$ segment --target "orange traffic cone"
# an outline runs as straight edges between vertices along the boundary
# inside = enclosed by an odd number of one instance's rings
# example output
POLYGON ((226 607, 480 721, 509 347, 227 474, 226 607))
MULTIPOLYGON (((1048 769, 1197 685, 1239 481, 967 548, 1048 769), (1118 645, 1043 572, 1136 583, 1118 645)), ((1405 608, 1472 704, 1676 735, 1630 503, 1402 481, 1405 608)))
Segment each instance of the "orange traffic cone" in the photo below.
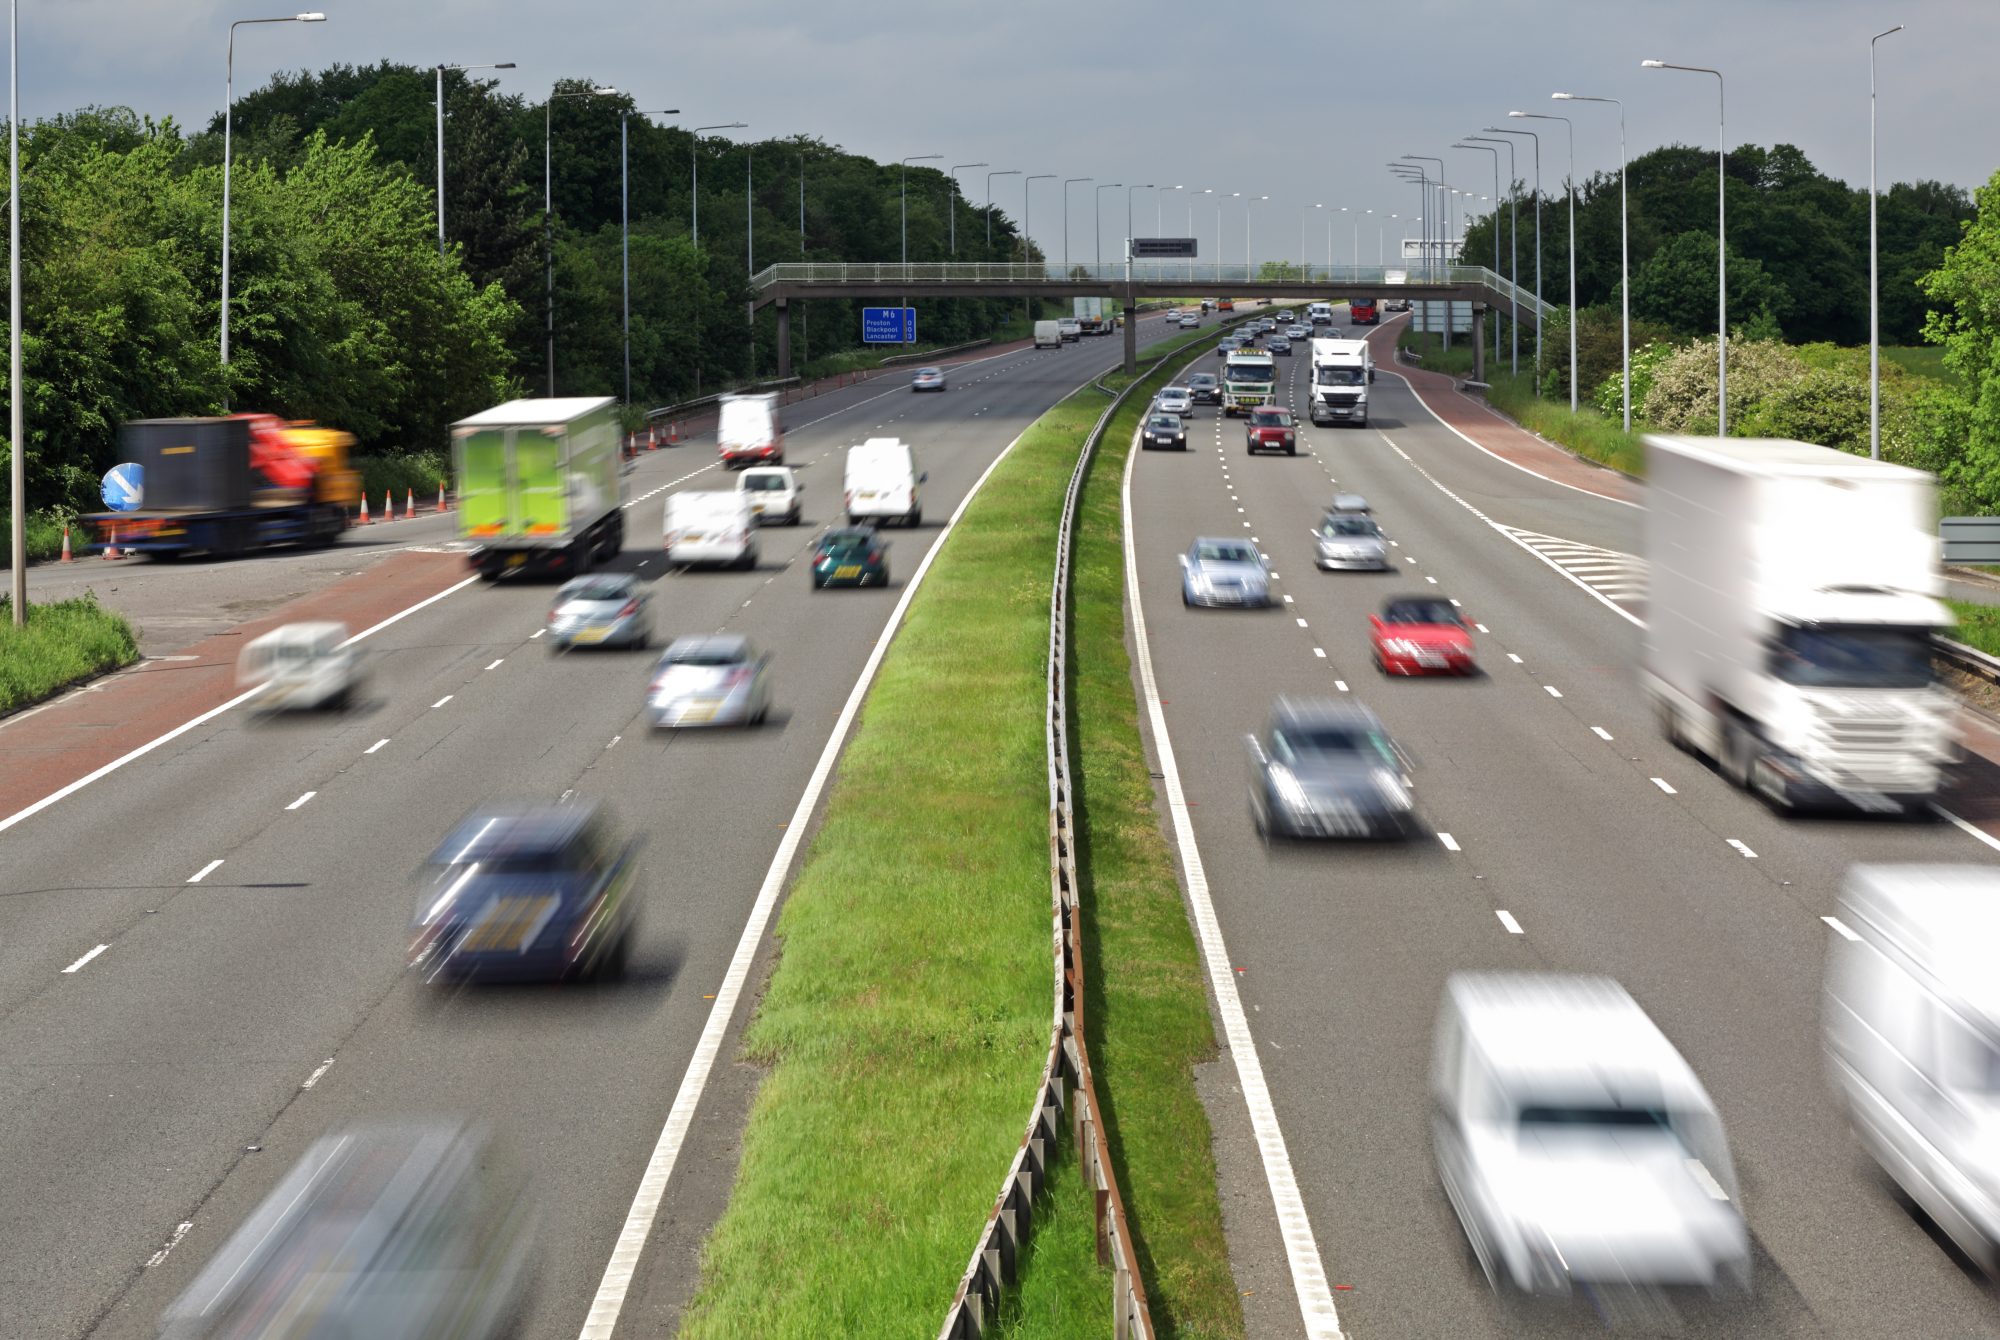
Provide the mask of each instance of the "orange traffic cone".
POLYGON ((385 499, 383 519, 384 523, 391 522, 396 519, 393 509, 393 496, 391 490, 385 489, 385 499))
POLYGON ((437 510, 441 513, 447 510, 446 488, 442 480, 440 482, 438 494, 437 510))
POLYGON ((102 554, 103 559, 110 560, 123 557, 117 545, 117 533, 114 525, 110 530, 110 538, 102 554))
POLYGON ((415 517, 413 488, 406 487, 406 503, 405 518, 407 519, 415 517))
POLYGON ((69 527, 65 525, 63 531, 63 542, 59 561, 66 564, 73 562, 70 533, 69 527))
POLYGON ((355 524, 360 525, 373 524, 369 511, 367 496, 364 492, 361 498, 359 514, 355 524))
POLYGON ((669 441, 669 445, 677 445, 680 440, 679 430, 680 426, 679 421, 674 421, 670 424, 669 441))

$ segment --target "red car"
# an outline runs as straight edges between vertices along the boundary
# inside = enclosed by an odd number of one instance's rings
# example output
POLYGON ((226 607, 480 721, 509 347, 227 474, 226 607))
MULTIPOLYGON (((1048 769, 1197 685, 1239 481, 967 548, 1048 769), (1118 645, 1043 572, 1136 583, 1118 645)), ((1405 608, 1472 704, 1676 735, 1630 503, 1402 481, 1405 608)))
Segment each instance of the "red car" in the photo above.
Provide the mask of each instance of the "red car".
POLYGON ((1471 675, 1478 669, 1469 626, 1458 609, 1448 599, 1435 597, 1396 597, 1387 601, 1380 616, 1370 616, 1372 651, 1377 668, 1382 674, 1412 675, 1435 674, 1471 675))
POLYGON ((1248 453, 1253 455, 1261 450, 1282 451, 1289 455, 1296 455, 1296 441, 1294 421, 1290 410, 1280 407, 1267 406, 1255 408, 1251 411, 1246 431, 1246 445, 1248 453))

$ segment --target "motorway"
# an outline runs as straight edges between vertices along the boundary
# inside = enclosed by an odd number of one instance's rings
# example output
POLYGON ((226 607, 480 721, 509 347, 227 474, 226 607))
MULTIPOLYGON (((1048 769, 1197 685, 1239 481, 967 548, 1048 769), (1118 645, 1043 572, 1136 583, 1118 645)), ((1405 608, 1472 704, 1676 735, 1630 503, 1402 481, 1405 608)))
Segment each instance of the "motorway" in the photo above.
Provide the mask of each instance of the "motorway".
MULTIPOLYGON (((1818 1040, 1818 995, 1835 890, 1845 866, 1857 860, 1995 861, 1995 851, 1946 824, 1781 819, 1663 742, 1635 688, 1636 626, 1491 524, 1627 554, 1638 553, 1638 510, 1543 481, 1483 454, 1444 429, 1384 365, 1367 429, 1302 425, 1298 457, 1246 456, 1241 424, 1201 409, 1186 454, 1140 453, 1131 481, 1137 572, 1159 695, 1228 958, 1326 1273, 1344 1332, 1359 1337, 1635 1333, 1783 1336, 1974 1336, 2000 1331, 2000 1298, 1897 1201, 1850 1137, 1828 1094, 1818 1040), (1472 1258, 1432 1167, 1426 1062, 1444 980, 1452 970, 1500 968, 1605 973, 1623 982, 1688 1059, 1717 1101, 1734 1147, 1755 1254, 1754 1297, 1735 1305, 1631 1291, 1560 1303, 1497 1301, 1472 1258), (1244 741, 1279 693, 1355 698, 1374 708, 1416 757, 1416 797, 1431 831, 1409 844, 1263 845, 1250 826, 1244 741), (1388 594, 1450 595, 1474 622, 1485 674, 1467 681, 1384 681, 1368 662, 1367 617, 1388 594), (1194 535, 1242 533, 1268 553, 1284 604, 1265 612, 1183 608, 1176 557, 1194 535), (1310 532, 1335 487, 1364 493, 1396 546, 1394 575, 1316 571, 1310 532)), ((1226 1205, 1274 1205, 1256 1152, 1228 1157, 1227 1129, 1245 1125, 1242 1096, 1213 1097, 1226 1205)), ((1301 1310, 1280 1273, 1281 1298, 1246 1298, 1253 1333, 1299 1334, 1301 1310)), ((1273 1230, 1244 1216, 1231 1226, 1232 1257, 1252 1256, 1273 1230)), ((1309 359, 1279 360, 1282 391, 1303 408, 1309 359)), ((1617 582, 1583 561, 1600 587, 1617 582)))
MULTIPOLYGON (((0 1331, 39 1337, 150 1335, 159 1313, 313 1139, 359 1121, 413 1112, 488 1121, 533 1172, 540 1211, 538 1280, 519 1336, 577 1336, 753 902, 828 736, 906 581, 959 501, 1020 429, 1088 376, 1115 365, 1121 342, 1106 338, 1052 352, 1016 351, 957 367, 946 395, 913 396, 899 377, 790 407, 787 452, 807 480, 806 525, 763 531, 761 566, 744 573, 660 571, 661 496, 691 471, 684 487, 725 486, 708 441, 642 458, 628 479, 627 548, 620 562, 653 579, 656 642, 681 632, 740 631, 774 653, 775 710, 763 729, 654 737, 639 710, 650 659, 622 652, 550 654, 538 640, 551 588, 470 584, 364 643, 372 681, 358 710, 290 723, 231 710, 6 831, 0 928, 0 1331), (629 976, 617 984, 561 989, 424 989, 402 963, 421 863, 449 826, 484 801, 574 796, 607 801, 625 831, 643 834, 644 914, 629 976), (927 473, 924 527, 889 533, 893 584, 886 590, 811 592, 800 559, 839 506, 841 450, 883 432, 911 440, 927 473)), ((694 1283, 698 1247, 727 1197, 754 1072, 733 1065, 737 1017, 626 1303, 619 1334, 670 1333, 694 1283)))

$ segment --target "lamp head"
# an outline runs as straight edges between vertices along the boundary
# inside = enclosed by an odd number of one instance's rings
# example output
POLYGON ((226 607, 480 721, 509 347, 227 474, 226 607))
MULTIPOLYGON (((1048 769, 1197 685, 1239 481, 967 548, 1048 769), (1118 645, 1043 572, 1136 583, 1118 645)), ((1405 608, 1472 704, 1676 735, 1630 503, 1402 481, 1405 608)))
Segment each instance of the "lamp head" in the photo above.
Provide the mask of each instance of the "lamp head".
POLYGON ((1658 69, 1665 68, 1665 63, 1655 59, 1644 59, 1640 62, 1641 68, 1654 69, 1658 69))
POLYGON ((592 89, 591 93, 597 96, 611 96, 615 95, 619 92, 615 87, 609 86, 600 86, 592 89))
POLYGON ((1575 100, 1575 95, 1565 92, 1555 92, 1550 95, 1552 100, 1575 100))
POLYGON ((490 68, 499 69, 512 69, 517 68, 516 63, 512 62, 505 62, 496 64, 490 68))
POLYGON ((299 13, 295 17, 296 21, 309 23, 326 21, 325 13, 317 11, 299 13))

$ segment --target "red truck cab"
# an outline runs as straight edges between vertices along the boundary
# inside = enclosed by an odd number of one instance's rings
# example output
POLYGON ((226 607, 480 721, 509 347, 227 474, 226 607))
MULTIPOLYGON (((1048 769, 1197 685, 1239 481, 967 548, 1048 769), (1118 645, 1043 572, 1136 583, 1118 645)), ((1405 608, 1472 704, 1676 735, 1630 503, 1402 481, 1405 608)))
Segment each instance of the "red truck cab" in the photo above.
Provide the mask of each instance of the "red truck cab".
POLYGON ((1289 409, 1272 406, 1262 406, 1251 410, 1246 430, 1246 446, 1248 454, 1255 454, 1260 451, 1281 451, 1289 455, 1296 455, 1296 435, 1293 417, 1289 409))
POLYGON ((1374 325, 1379 323, 1379 314, 1378 299, 1372 298, 1358 298, 1350 300, 1350 320, 1352 325, 1374 325))

